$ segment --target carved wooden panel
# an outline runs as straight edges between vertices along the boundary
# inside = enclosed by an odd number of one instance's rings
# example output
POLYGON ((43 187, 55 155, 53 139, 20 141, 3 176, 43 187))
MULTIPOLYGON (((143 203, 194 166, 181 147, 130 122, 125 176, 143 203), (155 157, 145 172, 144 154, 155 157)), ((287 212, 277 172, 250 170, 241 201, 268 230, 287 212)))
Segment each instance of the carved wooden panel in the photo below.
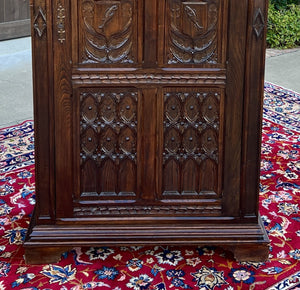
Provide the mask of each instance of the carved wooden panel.
POLYGON ((222 139, 222 118, 221 105, 223 92, 219 89, 191 89, 184 88, 180 89, 167 89, 164 93, 164 106, 163 159, 163 175, 162 187, 163 195, 172 195, 177 196, 188 195, 192 196, 215 195, 219 194, 221 184, 221 180, 219 170, 221 161, 221 149, 219 145, 222 139))
POLYGON ((79 1, 79 58, 79 62, 87 64, 95 63, 100 64, 131 64, 136 62, 137 58, 137 25, 136 4, 135 0, 109 0, 105 1, 89 0, 79 1))
POLYGON ((221 18, 220 0, 194 0, 190 1, 176 0, 167 0, 166 12, 165 53, 165 63, 170 64, 206 64, 215 65, 221 61, 221 56, 219 55, 221 43, 221 31, 220 27, 222 19, 221 18))
POLYGON ((114 89, 96 90, 83 90, 80 95, 80 171, 81 197, 89 197, 94 196, 111 198, 120 196, 125 197, 135 196, 137 188, 137 116, 138 91, 129 89, 123 90, 114 89))

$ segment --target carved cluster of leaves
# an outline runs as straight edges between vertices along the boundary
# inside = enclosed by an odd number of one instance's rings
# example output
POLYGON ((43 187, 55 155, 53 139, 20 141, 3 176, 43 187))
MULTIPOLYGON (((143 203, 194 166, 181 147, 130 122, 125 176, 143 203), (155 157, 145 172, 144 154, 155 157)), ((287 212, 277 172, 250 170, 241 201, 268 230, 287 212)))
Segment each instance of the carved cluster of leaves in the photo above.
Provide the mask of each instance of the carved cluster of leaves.
POLYGON ((207 3, 208 7, 208 12, 207 27, 202 26, 199 22, 199 17, 195 9, 188 5, 180 4, 174 1, 170 8, 170 18, 169 41, 169 49, 168 64, 175 64, 179 63, 188 64, 201 64, 205 63, 216 64, 218 59, 217 54, 217 34, 218 12, 218 5, 217 1, 210 1, 207 3), (195 27, 198 32, 194 36, 183 31, 182 25, 180 19, 184 19, 184 18, 189 20, 195 27))
POLYGON ((83 17, 84 43, 84 48, 82 54, 82 59, 83 63, 100 63, 104 64, 117 63, 133 63, 134 59, 131 53, 133 42, 132 38, 133 30, 132 26, 133 16, 132 7, 127 3, 123 6, 121 4, 112 4, 105 10, 104 15, 99 24, 95 27, 95 0, 88 0, 83 3, 82 13, 83 17), (112 20, 117 17, 116 12, 121 9, 122 11, 122 18, 126 19, 126 22, 120 31, 112 34, 106 32, 106 27, 109 27, 112 20))

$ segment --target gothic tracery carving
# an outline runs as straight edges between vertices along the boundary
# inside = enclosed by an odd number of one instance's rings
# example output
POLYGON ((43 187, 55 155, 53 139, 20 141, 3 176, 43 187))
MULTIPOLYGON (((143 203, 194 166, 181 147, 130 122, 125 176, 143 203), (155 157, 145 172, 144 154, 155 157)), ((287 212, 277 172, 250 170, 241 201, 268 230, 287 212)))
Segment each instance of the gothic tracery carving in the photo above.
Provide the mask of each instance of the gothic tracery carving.
POLYGON ((217 179, 217 168, 219 161, 219 136, 220 114, 220 91, 211 91, 203 90, 198 92, 187 89, 183 91, 169 91, 164 93, 164 149, 163 153, 164 189, 164 194, 181 194, 189 192, 189 194, 198 194, 202 191, 208 191, 215 192, 217 185, 213 184, 217 179), (207 171, 208 176, 213 182, 208 186, 203 184, 203 179, 198 172, 202 166, 208 166, 207 171), (177 185, 173 183, 177 179, 177 185))
MULTIPOLYGON (((80 121, 81 138, 80 145, 81 170, 84 177, 85 171, 89 172, 89 168, 93 168, 97 172, 97 179, 100 179, 100 186, 97 181, 92 192, 96 192, 100 195, 117 195, 121 192, 125 195, 134 195, 135 189, 128 184, 123 189, 120 183, 122 176, 129 179, 136 180, 136 158, 137 150, 136 146, 137 124, 137 91, 109 91, 102 92, 98 91, 80 93, 80 100, 81 98, 80 109, 81 114, 80 121), (106 170, 107 175, 100 175, 106 170), (117 172, 116 176, 113 175, 117 172)), ((86 197, 87 195, 85 188, 82 189, 86 197)), ((92 180, 86 184, 93 184, 92 180)), ((83 179, 83 188, 85 183, 83 179)))

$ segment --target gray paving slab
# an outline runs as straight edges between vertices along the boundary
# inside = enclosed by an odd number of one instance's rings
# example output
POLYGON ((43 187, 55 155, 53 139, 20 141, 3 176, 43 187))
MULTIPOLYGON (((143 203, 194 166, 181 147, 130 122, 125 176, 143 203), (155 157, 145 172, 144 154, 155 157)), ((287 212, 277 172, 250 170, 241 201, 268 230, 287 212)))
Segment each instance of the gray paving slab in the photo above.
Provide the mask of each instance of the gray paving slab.
POLYGON ((0 41, 0 127, 4 127, 16 124, 28 119, 33 119, 33 104, 32 81, 31 41, 30 37, 4 41, 0 41))
MULTIPOLYGON (((3 127, 16 124, 28 119, 33 119, 32 85, 31 52, 31 38, 28 37, 5 41, 0 41, 0 127, 3 127)), ((300 48, 289 50, 267 50, 265 77, 266 80, 273 83, 295 91, 300 92, 300 48)))
POLYGON ((273 57, 271 53, 269 58, 268 56, 266 60, 265 71, 265 80, 300 93, 300 49, 295 49, 293 50, 288 50, 285 52, 281 50, 273 51, 273 57))

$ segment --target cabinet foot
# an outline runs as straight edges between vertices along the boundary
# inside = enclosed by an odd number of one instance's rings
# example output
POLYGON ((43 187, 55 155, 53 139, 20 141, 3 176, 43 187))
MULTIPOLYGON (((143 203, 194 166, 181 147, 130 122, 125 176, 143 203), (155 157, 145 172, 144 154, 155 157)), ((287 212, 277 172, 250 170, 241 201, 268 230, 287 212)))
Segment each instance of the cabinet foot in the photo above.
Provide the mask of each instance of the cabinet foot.
POLYGON ((234 254, 234 258, 239 262, 264 262, 268 260, 269 254, 269 248, 268 244, 256 245, 248 245, 247 246, 241 245, 227 248, 234 254))
POLYGON ((25 262, 28 264, 42 264, 55 263, 59 261, 61 257, 62 253, 63 253, 71 249, 72 248, 60 247, 31 247, 29 248, 25 248, 25 262))

